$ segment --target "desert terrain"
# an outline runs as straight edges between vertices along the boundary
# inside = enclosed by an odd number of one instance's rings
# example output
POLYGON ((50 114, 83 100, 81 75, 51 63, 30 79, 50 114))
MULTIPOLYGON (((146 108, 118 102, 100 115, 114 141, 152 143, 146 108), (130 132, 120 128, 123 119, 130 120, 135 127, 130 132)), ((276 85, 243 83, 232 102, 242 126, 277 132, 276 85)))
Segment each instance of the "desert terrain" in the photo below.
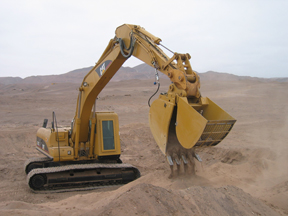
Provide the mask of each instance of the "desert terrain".
MULTIPOLYGON (((28 158, 42 155, 35 150, 37 129, 42 126, 43 119, 48 117, 50 126, 52 115, 52 110, 56 112, 58 126, 68 126, 75 113, 77 94, 77 90, 82 80, 77 83, 60 82, 22 83, 0 84, 0 171, 0 215, 270 215, 288 215, 288 144, 288 81, 281 82, 274 80, 235 77, 231 79, 222 74, 213 73, 210 77, 206 74, 201 83, 201 89, 202 96, 207 96, 238 120, 230 133, 219 146, 196 150, 203 162, 196 162, 196 176, 183 175, 169 180, 170 169, 166 159, 159 149, 150 131, 148 120, 149 108, 147 102, 149 98, 156 90, 153 79, 135 79, 110 82, 100 95, 97 101, 97 111, 115 111, 119 115, 122 151, 121 159, 125 163, 129 163, 137 167, 143 175, 138 179, 124 186, 116 186, 88 191, 45 194, 36 194, 30 191, 27 185, 23 165, 28 158)), ((160 93, 168 90, 169 80, 161 79, 160 93)), ((159 92, 152 100, 158 98, 159 92)))

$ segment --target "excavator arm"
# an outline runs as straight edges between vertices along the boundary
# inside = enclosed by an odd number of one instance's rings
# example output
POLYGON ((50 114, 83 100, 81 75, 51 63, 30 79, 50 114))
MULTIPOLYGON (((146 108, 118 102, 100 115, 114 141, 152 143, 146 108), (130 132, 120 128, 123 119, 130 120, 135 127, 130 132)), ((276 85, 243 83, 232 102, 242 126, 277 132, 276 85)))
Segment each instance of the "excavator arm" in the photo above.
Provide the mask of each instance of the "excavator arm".
MULTIPOLYGON (((78 158, 77 154, 80 142, 86 142, 94 138, 89 136, 89 122, 91 111, 95 103, 97 97, 102 90, 128 58, 132 55, 161 72, 168 76, 172 83, 169 87, 168 92, 159 96, 151 105, 149 115, 149 121, 151 130, 156 142, 161 150, 167 157, 169 163, 172 167, 174 160, 178 165, 180 158, 185 162, 188 158, 195 157, 194 150, 190 151, 193 147, 212 146, 217 145, 229 132, 232 128, 236 120, 218 106, 208 98, 202 97, 199 90, 200 86, 200 80, 198 75, 192 69, 189 60, 191 58, 189 54, 180 54, 176 53, 170 58, 160 49, 161 39, 153 35, 140 26, 124 24, 116 29, 114 39, 111 39, 108 45, 99 60, 93 68, 85 77, 79 89, 79 94, 75 116, 71 129, 71 137, 75 147, 75 158, 78 158)), ((92 117, 92 127, 94 122, 92 117)))

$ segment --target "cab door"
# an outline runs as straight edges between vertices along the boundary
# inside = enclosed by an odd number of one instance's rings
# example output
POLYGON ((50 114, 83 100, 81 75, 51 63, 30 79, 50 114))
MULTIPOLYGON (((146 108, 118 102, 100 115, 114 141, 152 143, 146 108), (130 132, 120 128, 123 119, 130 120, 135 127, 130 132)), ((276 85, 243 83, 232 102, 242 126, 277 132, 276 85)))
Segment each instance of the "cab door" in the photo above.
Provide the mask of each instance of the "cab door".
POLYGON ((109 156, 113 156, 118 155, 120 156, 121 152, 120 142, 119 129, 118 116, 116 113, 110 112, 102 112, 96 114, 97 116, 97 128, 95 148, 95 152, 96 158, 109 158, 109 156))

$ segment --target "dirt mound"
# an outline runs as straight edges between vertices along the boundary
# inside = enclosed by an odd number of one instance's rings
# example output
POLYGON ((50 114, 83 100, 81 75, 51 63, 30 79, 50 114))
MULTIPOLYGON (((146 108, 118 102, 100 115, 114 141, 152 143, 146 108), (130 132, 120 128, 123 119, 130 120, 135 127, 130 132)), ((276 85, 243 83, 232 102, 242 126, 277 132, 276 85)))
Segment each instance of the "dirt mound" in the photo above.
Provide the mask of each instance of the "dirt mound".
POLYGON ((15 213, 25 215, 42 214, 40 215, 60 213, 63 215, 151 215, 268 215, 270 216, 278 214, 262 202, 234 186, 228 186, 217 188, 199 186, 195 186, 180 190, 167 189, 142 182, 131 187, 129 185, 125 186, 126 191, 121 188, 108 195, 101 197, 100 193, 91 193, 86 195, 76 196, 61 201, 57 203, 35 204, 30 204, 23 202, 19 202, 1 203, 0 207, 3 214, 15 213))
MULTIPOLYGON (((196 186, 181 190, 168 190, 162 187, 153 186, 152 184, 141 183, 114 197, 104 205, 97 209, 97 215, 248 215, 252 214, 265 215, 277 215, 277 213, 272 210, 260 201, 254 198, 237 187, 229 186, 218 188, 196 186)), ((85 212, 84 215, 95 215, 95 209, 90 212, 85 212)))

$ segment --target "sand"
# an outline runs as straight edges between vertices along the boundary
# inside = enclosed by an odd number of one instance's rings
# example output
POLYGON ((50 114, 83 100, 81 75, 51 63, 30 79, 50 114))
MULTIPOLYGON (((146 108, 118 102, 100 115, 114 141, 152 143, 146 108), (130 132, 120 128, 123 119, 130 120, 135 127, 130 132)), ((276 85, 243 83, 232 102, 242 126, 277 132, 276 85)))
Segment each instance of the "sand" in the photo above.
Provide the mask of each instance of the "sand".
MULTIPOLYGON (((42 124, 44 118, 51 120, 52 111, 56 112, 58 125, 68 126, 75 113, 78 84, 61 83, 0 85, 0 143, 1 147, 0 156, 0 215, 186 215, 288 215, 288 171, 287 167, 288 157, 288 114, 288 83, 275 82, 271 81, 267 82, 246 79, 235 81, 216 81, 208 80, 202 83, 201 92, 203 96, 207 96, 238 120, 230 134, 216 147, 196 150, 203 162, 196 162, 196 176, 186 175, 181 175, 177 178, 169 179, 170 170, 165 158, 159 149, 151 134, 148 121, 149 108, 146 102, 156 89, 153 85, 153 80, 135 80, 112 82, 106 87, 97 100, 97 111, 107 110, 117 112, 119 116, 122 148, 122 159, 124 163, 129 163, 138 167, 141 172, 142 177, 126 185, 89 191, 46 194, 36 194, 30 191, 26 183, 26 177, 23 170, 23 163, 27 158, 41 156, 35 149, 36 131, 42 124)), ((160 92, 168 91, 169 80, 162 80, 160 92)))

